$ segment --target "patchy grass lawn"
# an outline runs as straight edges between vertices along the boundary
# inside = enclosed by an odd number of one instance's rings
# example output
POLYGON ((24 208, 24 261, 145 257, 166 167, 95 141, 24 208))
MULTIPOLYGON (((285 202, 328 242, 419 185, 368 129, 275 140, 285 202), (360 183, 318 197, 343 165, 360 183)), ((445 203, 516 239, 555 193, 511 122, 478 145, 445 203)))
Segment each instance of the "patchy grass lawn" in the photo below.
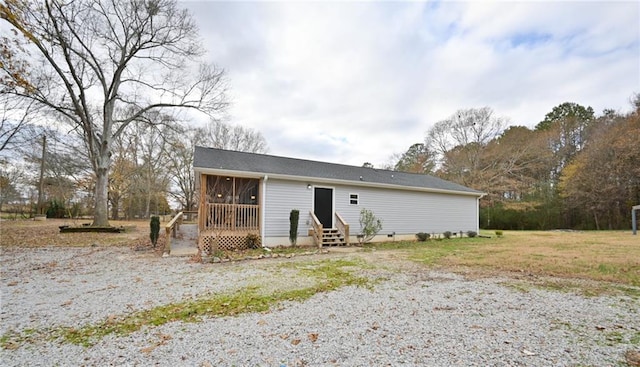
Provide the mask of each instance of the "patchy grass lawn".
POLYGON ((286 301, 303 301, 319 293, 329 292, 347 286, 369 287, 374 281, 356 274, 367 265, 361 261, 338 259, 289 263, 279 265, 295 271, 297 277, 310 278, 311 284, 305 287, 297 287, 287 279, 277 279, 278 273, 274 273, 268 283, 281 285, 274 289, 257 283, 227 293, 211 294, 194 299, 189 299, 123 315, 113 315, 101 322, 87 325, 78 328, 64 327, 37 330, 29 329, 18 332, 12 331, 0 336, 0 347, 6 349, 15 349, 26 343, 30 343, 42 339, 59 340, 88 347, 109 334, 127 335, 143 328, 157 326, 176 321, 189 322, 198 322, 204 318, 230 316, 256 312, 266 312, 276 305, 286 301))
MULTIPOLYGON (((573 232, 549 231, 506 231, 502 237, 482 238, 457 238, 416 242, 396 242, 366 245, 363 250, 392 250, 404 253, 409 259, 430 265, 455 267, 462 266, 489 272, 513 272, 565 278, 574 278, 613 282, 640 287, 640 236, 634 236, 628 231, 595 231, 573 232)), ((88 221, 76 221, 57 219, 50 219, 45 222, 28 220, 0 221, 0 247, 87 246, 97 245, 108 246, 135 246, 148 242, 149 225, 147 221, 111 221, 112 226, 125 226, 128 230, 123 233, 59 233, 59 225, 80 225, 88 221)), ((282 248, 283 253, 296 253, 307 248, 282 248)), ((243 257, 254 253, 242 253, 243 257)))
POLYGON ((430 265, 451 266, 464 266, 486 271, 514 272, 568 278, 575 278, 614 282, 634 286, 640 286, 640 236, 633 236, 630 231, 595 231, 573 232, 547 231, 507 231, 502 238, 455 238, 448 240, 433 240, 425 242, 399 242, 367 245, 368 248, 383 249, 394 249, 406 252, 410 259, 430 265))
POLYGON ((22 220, 0 220, 0 247, 16 247, 74 246, 81 247, 94 245, 109 246, 132 246, 148 240, 149 236, 149 221, 111 221, 110 224, 117 227, 122 226, 126 228, 126 232, 118 233, 59 233, 59 225, 79 226, 85 223, 91 223, 91 220, 48 219, 44 221, 22 220))

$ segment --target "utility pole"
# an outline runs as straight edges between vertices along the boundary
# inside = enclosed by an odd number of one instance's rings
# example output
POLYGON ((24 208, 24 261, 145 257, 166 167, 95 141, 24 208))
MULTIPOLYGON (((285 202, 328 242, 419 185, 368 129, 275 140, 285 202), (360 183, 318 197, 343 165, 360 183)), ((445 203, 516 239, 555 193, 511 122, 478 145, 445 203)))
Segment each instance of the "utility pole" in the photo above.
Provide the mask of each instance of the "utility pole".
POLYGON ((46 145, 46 135, 43 135, 42 150, 42 154, 40 172, 39 191, 38 193, 37 214, 44 214, 43 202, 44 188, 44 179, 43 181, 45 163, 46 145))

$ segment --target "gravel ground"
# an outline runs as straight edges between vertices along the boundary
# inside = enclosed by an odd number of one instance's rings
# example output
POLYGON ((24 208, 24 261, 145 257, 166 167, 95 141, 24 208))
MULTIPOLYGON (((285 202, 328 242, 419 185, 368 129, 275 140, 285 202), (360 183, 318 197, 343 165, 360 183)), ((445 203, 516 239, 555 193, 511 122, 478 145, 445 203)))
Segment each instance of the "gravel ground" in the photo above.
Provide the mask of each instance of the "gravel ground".
MULTIPOLYGON (((127 336, 108 336, 89 348, 44 340, 11 350, 0 350, 0 364, 4 366, 156 365, 167 366, 385 366, 390 365, 425 366, 619 366, 626 350, 637 349, 640 337, 640 301, 624 296, 585 297, 572 294, 534 289, 524 292, 505 285, 506 278, 469 279, 450 273, 407 267, 402 271, 378 269, 367 273, 385 277, 372 288, 345 287, 333 292, 318 294, 306 301, 281 304, 268 312, 207 319, 194 323, 176 322, 157 327, 148 327, 127 336)), ((182 258, 159 258, 155 254, 135 252, 128 248, 96 247, 92 248, 4 249, 0 261, 2 271, 0 333, 64 326, 79 326, 104 320, 111 315, 120 315, 205 294, 225 292, 247 285, 285 279, 288 286, 303 286, 307 280, 281 274, 278 262, 323 259, 335 256, 367 256, 362 254, 317 255, 303 258, 251 261, 235 264, 193 264, 182 258)))

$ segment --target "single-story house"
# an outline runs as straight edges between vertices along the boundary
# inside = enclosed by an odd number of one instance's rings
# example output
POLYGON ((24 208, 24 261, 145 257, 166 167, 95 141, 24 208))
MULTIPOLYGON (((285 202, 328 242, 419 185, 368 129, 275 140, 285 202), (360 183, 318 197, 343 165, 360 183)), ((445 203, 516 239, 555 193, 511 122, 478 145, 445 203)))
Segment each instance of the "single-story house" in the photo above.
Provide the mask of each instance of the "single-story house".
POLYGON ((248 237, 264 246, 289 245, 289 217, 292 209, 299 209, 298 245, 313 245, 355 243, 360 232, 359 220, 361 209, 366 208, 382 221, 383 228, 373 241, 411 239, 419 232, 440 234, 448 230, 455 233, 479 230, 479 200, 484 193, 467 187, 428 175, 408 173, 268 155, 225 150, 197 146, 194 153, 194 168, 200 195, 199 208, 199 245, 207 250, 214 246, 226 249, 245 246, 248 237))

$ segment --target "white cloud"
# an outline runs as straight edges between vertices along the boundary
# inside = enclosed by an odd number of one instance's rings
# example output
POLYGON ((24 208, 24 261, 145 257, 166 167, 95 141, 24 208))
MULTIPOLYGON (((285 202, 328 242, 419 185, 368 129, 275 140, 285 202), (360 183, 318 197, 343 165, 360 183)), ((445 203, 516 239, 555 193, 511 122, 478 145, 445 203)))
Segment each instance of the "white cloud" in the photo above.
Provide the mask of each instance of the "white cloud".
POLYGON ((462 108, 490 106, 500 115, 510 117, 514 124, 533 126, 554 106, 569 101, 592 106, 597 111, 607 108, 628 110, 628 96, 640 90, 640 5, 636 2, 435 2, 429 3, 347 2, 270 2, 266 3, 228 2, 187 2, 200 26, 203 40, 212 61, 228 70, 233 105, 229 111, 232 121, 262 131, 274 154, 360 165, 366 161, 381 165, 392 153, 404 151, 412 144, 422 140, 425 132, 431 125, 462 108))

